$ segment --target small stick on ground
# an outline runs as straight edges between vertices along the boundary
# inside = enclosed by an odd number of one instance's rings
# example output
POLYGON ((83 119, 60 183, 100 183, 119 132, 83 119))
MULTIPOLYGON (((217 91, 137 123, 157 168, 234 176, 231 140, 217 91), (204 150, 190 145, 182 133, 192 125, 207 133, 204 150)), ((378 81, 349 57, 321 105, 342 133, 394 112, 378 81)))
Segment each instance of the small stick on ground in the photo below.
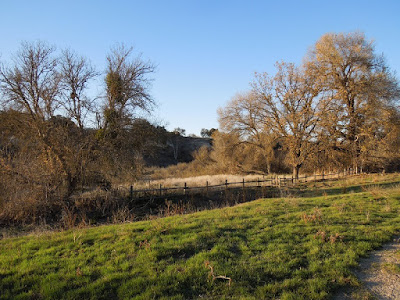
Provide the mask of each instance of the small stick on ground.
POLYGON ((230 286, 232 281, 233 280, 229 277, 224 276, 220 275, 214 275, 214 271, 212 266, 211 265, 209 261, 206 261, 205 264, 206 267, 210 268, 210 272, 209 277, 210 275, 213 279, 213 281, 217 279, 218 279, 228 280, 228 286, 230 286))

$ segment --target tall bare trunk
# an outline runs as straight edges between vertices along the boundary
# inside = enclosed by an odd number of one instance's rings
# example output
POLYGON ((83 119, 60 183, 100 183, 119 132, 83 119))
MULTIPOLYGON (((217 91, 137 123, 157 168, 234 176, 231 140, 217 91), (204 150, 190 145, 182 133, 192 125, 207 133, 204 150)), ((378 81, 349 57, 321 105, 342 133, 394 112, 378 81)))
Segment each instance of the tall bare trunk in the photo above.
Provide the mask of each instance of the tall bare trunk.
POLYGON ((299 172, 301 165, 296 165, 294 166, 293 167, 293 178, 297 180, 299 177, 299 172))

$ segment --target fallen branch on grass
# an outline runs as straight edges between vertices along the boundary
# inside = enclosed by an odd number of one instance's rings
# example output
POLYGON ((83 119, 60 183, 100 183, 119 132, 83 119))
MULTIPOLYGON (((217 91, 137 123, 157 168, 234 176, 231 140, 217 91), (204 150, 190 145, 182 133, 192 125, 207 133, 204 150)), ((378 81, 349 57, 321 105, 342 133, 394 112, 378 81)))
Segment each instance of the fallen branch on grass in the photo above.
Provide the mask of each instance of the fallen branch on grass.
POLYGON ((209 268, 210 268, 210 272, 209 277, 211 276, 213 279, 213 281, 217 279, 229 280, 228 281, 228 286, 230 286, 232 281, 233 280, 229 277, 224 276, 220 275, 214 275, 214 271, 212 266, 211 265, 209 261, 205 261, 205 266, 209 268))

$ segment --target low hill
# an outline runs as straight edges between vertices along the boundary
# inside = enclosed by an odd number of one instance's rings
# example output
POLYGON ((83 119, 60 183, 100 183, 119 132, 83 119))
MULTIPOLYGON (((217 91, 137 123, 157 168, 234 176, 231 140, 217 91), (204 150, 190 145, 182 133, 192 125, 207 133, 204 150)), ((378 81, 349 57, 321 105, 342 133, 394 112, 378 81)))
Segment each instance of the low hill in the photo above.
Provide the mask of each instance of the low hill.
POLYGON ((188 137, 177 135, 178 136, 173 136, 167 139, 165 143, 159 144, 156 151, 154 151, 149 155, 145 156, 146 163, 150 166, 165 167, 179 163, 185 163, 193 161, 193 153, 198 150, 202 147, 211 147, 211 138, 192 137, 188 137))
POLYGON ((400 232, 400 175, 371 175, 343 181, 312 183, 303 187, 304 197, 293 195, 277 199, 262 199, 232 207, 127 224, 87 228, 15 238, 0 239, 0 299, 218 299, 327 299, 341 287, 359 285, 351 271, 361 257, 390 240, 392 236, 400 232))

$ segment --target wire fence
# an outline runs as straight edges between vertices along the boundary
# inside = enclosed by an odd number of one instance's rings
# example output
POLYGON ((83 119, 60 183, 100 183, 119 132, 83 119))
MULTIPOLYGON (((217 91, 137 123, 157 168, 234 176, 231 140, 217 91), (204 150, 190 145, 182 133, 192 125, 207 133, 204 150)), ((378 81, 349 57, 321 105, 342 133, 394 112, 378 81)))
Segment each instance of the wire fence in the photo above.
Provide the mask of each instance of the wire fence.
POLYGON ((341 172, 323 174, 304 175, 297 178, 285 175, 263 177, 256 180, 250 180, 246 181, 243 177, 242 181, 237 181, 229 182, 227 178, 224 183, 216 184, 210 184, 207 180, 204 185, 190 186, 185 182, 180 186, 168 187, 161 184, 156 188, 140 189, 135 189, 132 184, 129 188, 123 187, 119 188, 128 191, 130 200, 149 198, 161 198, 169 196, 175 196, 182 195, 186 196, 190 194, 202 194, 207 195, 212 192, 219 191, 223 191, 227 192, 230 189, 243 189, 243 191, 250 188, 283 187, 293 187, 300 184, 315 181, 338 179, 360 174, 349 170, 345 170, 341 172))

